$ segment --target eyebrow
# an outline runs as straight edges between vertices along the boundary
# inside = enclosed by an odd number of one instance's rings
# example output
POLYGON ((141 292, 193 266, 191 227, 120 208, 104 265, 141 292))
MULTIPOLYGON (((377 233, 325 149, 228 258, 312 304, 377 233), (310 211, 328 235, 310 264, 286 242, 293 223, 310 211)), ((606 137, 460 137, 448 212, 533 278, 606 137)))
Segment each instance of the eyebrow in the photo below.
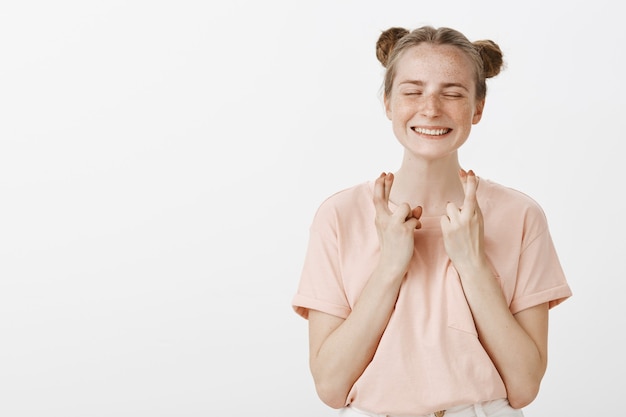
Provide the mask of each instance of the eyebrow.
MULTIPOLYGON (((453 82, 449 83, 444 83, 442 86, 443 88, 458 87, 463 89, 467 91, 469 91, 469 89, 464 85, 460 83, 456 83, 453 82)), ((424 82, 423 82, 419 80, 407 80, 399 83, 400 85, 407 84, 412 84, 418 86, 424 86, 424 82)))

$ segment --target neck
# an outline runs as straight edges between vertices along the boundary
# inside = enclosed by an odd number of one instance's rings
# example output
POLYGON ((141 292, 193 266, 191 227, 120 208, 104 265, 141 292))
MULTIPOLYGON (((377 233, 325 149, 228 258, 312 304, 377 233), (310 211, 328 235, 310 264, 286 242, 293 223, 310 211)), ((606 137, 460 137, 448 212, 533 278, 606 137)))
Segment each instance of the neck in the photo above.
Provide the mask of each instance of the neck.
POLYGON ((396 204, 407 203, 412 207, 420 205, 423 209, 423 217, 429 217, 443 215, 448 202, 452 202, 461 207, 464 197, 464 191, 459 178, 460 166, 456 152, 449 157, 436 160, 423 160, 405 155, 401 166, 395 174, 395 178, 390 197, 391 201, 396 204))

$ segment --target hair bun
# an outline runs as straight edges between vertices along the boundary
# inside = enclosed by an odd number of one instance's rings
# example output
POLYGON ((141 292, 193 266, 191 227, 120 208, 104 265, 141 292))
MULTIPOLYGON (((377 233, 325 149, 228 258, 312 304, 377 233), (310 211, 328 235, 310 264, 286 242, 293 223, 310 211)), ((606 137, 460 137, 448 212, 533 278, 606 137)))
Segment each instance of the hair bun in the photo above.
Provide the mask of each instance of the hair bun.
POLYGON ((496 43, 490 40, 480 40, 478 41, 472 42, 482 58, 485 78, 490 78, 499 74, 504 66, 502 51, 496 43))
POLYGON ((382 32, 376 44, 376 56, 377 58, 385 68, 387 67, 388 59, 392 51, 398 40, 410 32, 406 29, 398 27, 392 27, 382 32))

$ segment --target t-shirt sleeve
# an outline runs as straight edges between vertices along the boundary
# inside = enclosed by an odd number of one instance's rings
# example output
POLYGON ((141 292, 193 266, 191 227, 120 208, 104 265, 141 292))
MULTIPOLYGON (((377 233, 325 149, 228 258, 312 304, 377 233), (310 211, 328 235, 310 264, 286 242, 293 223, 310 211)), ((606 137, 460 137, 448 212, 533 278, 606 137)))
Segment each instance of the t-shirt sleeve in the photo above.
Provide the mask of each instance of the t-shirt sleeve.
POLYGON ((509 308, 513 314, 528 308, 547 302, 550 309, 569 298, 572 294, 553 243, 548 227, 545 215, 538 206, 529 215, 528 223, 518 265, 518 272, 513 299, 509 308))
POLYGON ((292 307, 301 317, 308 318, 308 311, 313 309, 343 318, 347 317, 350 312, 350 308, 344 291, 339 256, 339 232, 336 211, 331 202, 327 200, 320 207, 315 215, 309 231, 309 241, 299 284, 297 291, 292 301, 292 307))

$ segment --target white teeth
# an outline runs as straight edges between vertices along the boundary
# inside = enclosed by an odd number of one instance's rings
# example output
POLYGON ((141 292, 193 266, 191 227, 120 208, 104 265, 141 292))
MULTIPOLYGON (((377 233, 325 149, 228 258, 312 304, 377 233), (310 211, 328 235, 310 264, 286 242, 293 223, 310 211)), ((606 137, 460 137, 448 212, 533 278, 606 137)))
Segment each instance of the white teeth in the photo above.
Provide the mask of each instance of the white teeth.
POLYGON ((430 129, 418 128, 414 128, 415 133, 430 135, 436 136, 441 135, 448 133, 450 129, 430 129))

